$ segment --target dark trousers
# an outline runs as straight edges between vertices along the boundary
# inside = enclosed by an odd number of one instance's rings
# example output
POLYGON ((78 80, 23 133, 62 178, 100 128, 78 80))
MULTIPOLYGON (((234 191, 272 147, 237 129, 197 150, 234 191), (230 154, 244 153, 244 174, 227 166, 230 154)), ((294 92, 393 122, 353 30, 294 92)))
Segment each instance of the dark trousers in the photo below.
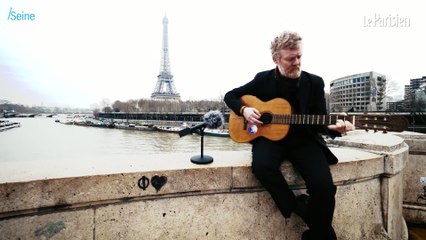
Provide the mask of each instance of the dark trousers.
POLYGON ((311 236, 315 236, 315 239, 336 239, 332 226, 332 222, 335 205, 335 199, 336 187, 333 182, 328 162, 319 143, 314 140, 309 138, 287 139, 280 141, 271 141, 264 138, 258 138, 253 143, 253 156, 252 169, 254 174, 270 194, 279 209, 285 218, 289 218, 294 210, 297 202, 294 193, 289 187, 285 179, 280 170, 281 163, 285 160, 289 160, 304 179, 309 197, 308 204, 308 212, 306 220, 311 236))

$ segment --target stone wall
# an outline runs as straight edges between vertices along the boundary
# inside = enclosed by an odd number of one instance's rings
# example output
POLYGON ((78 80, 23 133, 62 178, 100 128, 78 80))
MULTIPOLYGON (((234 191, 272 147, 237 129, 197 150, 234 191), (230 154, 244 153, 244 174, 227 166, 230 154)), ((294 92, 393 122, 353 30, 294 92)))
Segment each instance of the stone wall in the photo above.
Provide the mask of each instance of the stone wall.
MULTIPOLYGON (((59 165, 55 172, 62 171, 63 177, 14 175, 13 169, 20 171, 19 166, 9 166, 12 181, 2 180, 0 188, 0 239, 276 239, 297 240, 306 227, 302 220, 295 216, 285 221, 268 194, 253 176, 250 168, 251 152, 212 152, 206 151, 214 157, 214 162, 206 165, 194 165, 189 160, 190 156, 183 154, 161 155, 120 162, 124 167, 88 171, 78 174, 66 172, 67 166, 59 165)), ((332 151, 338 156, 340 163, 331 167, 334 180, 337 186, 335 218, 333 224, 339 239, 407 239, 405 225, 402 216, 402 173, 408 157, 408 147, 401 137, 356 131, 344 137, 330 141, 332 151)), ((282 169, 292 189, 298 193, 306 191, 302 178, 288 162, 284 162, 282 169)))
POLYGON ((424 134, 412 132, 404 132, 396 135, 402 137, 409 146, 409 159, 406 167, 404 170, 404 187, 403 210, 404 217, 407 223, 415 225, 426 226, 426 135, 424 134))

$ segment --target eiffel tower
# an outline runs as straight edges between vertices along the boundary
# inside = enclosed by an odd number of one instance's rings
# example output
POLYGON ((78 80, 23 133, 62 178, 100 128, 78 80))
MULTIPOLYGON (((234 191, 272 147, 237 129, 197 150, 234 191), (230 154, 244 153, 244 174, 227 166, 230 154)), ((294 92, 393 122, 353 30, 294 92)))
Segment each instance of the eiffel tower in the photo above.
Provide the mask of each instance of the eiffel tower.
POLYGON ((180 94, 176 90, 175 86, 173 82, 173 76, 170 69, 169 51, 168 46, 168 20, 166 16, 164 16, 163 21, 163 42, 161 59, 160 72, 156 79, 158 79, 154 91, 151 96, 152 99, 178 100, 180 100, 180 94))

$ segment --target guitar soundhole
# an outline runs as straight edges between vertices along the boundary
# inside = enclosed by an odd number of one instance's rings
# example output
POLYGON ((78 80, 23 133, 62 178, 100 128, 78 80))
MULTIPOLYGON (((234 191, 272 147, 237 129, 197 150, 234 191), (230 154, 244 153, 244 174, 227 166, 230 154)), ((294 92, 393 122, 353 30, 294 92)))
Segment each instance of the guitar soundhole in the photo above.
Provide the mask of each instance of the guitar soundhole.
POLYGON ((272 121, 272 114, 270 113, 264 113, 260 116, 259 120, 262 122, 263 122, 264 125, 270 124, 272 121))

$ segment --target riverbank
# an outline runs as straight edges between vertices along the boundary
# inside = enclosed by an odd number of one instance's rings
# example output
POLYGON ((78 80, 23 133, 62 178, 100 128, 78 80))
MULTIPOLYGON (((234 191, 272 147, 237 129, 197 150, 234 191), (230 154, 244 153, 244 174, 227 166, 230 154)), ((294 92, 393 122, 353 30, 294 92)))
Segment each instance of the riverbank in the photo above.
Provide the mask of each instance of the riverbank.
POLYGON ((20 127, 20 122, 13 122, 6 120, 1 120, 0 118, 0 132, 3 131, 18 127, 20 127))
MULTIPOLYGON (((127 130, 150 131, 166 132, 177 133, 185 129, 192 127, 195 124, 190 125, 185 122, 158 121, 150 123, 146 123, 135 121, 128 122, 118 121, 111 121, 103 119, 102 120, 96 119, 90 117, 86 118, 87 117, 82 118, 78 117, 79 118, 67 118, 66 120, 62 120, 56 119, 55 121, 63 124, 81 126, 92 127, 109 128, 113 128, 127 130)), ((218 129, 210 129, 206 128, 204 131, 204 136, 229 137, 229 133, 227 129, 222 128, 218 129)), ((200 134, 200 131, 194 131, 195 134, 200 134)))

